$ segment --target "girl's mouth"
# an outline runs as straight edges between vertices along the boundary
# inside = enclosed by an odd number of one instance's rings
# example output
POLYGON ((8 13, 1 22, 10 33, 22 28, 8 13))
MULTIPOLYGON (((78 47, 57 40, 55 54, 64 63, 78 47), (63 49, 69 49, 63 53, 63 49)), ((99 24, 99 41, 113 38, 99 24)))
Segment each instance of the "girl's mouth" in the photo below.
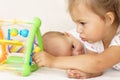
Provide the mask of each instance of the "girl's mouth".
POLYGON ((83 41, 88 41, 86 40, 88 39, 84 38, 81 37, 82 42, 83 41))

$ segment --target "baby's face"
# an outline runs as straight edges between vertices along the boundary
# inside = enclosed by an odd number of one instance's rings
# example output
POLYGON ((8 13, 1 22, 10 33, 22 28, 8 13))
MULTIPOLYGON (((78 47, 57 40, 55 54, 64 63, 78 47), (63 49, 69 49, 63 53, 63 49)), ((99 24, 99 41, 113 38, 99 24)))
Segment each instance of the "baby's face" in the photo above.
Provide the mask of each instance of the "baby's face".
POLYGON ((60 37, 59 39, 59 37, 54 40, 53 39, 54 43, 52 46, 55 46, 57 48, 53 50, 55 51, 50 51, 56 53, 52 55, 59 56, 73 56, 77 55, 84 54, 84 48, 82 43, 74 37, 71 35, 67 36, 69 35, 63 35, 66 37, 62 38, 60 37))
POLYGON ((84 54, 84 47, 82 43, 80 41, 70 34, 67 33, 68 35, 65 34, 66 38, 66 42, 67 42, 69 43, 65 45, 68 46, 68 50, 69 48, 71 52, 70 52, 72 56, 81 55, 79 54, 84 54))

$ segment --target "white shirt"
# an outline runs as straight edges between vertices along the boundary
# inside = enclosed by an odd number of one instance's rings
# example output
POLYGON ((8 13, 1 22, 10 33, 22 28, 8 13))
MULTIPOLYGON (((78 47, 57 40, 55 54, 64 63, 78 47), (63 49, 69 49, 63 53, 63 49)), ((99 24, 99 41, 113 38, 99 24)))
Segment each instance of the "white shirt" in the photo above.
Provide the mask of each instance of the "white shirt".
MULTIPOLYGON (((87 49, 88 49, 94 52, 100 53, 104 51, 104 46, 102 41, 100 41, 93 43, 84 42, 80 39, 79 35, 75 30, 74 28, 73 30, 69 31, 73 36, 74 34, 74 38, 75 37, 81 41, 87 49)), ((119 26, 116 34, 112 40, 109 46, 109 47, 112 46, 120 46, 120 26, 119 26)), ((112 67, 117 70, 120 70, 120 63, 119 63, 115 65, 112 67)))

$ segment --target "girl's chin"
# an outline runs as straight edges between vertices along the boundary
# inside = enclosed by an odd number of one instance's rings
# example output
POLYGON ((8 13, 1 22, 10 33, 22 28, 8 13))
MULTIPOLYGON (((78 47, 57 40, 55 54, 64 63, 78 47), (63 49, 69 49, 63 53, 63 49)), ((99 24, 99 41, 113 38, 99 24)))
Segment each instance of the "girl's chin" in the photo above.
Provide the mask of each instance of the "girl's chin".
POLYGON ((89 40, 85 41, 89 43, 94 43, 94 41, 89 40))
POLYGON ((86 42, 93 43, 93 41, 92 41, 88 41, 86 42))

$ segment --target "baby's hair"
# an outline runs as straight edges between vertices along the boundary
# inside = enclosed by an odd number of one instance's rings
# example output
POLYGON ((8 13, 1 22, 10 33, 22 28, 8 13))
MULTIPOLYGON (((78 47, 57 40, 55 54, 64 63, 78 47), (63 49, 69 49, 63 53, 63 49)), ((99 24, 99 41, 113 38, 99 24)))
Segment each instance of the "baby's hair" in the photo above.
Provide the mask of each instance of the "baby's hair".
POLYGON ((71 11, 73 6, 75 5, 79 5, 80 2, 83 2, 88 6, 98 15, 103 18, 105 17, 103 16, 105 13, 110 11, 114 13, 115 15, 115 22, 116 20, 119 24, 120 22, 120 0, 68 0, 68 7, 69 11, 71 11))
POLYGON ((60 35, 60 36, 64 35, 64 33, 56 31, 48 31, 50 32, 45 32, 47 33, 43 34, 42 38, 43 36, 43 38, 47 36, 53 37, 51 36, 55 36, 58 35, 56 36, 60 35))
POLYGON ((59 38, 57 37, 61 38, 59 37, 64 38, 64 36, 65 38, 64 33, 56 31, 48 31, 50 32, 46 32, 45 35, 44 33, 42 37, 43 41, 44 50, 48 51, 47 50, 47 47, 50 47, 48 45, 51 39, 52 40, 54 38, 59 38))
POLYGON ((64 33, 56 31, 48 31, 50 32, 45 32, 47 33, 43 34, 42 38, 44 41, 42 42, 47 42, 48 41, 52 38, 59 37, 65 37, 63 36, 64 34, 64 33))
POLYGON ((43 39, 43 43, 44 51, 45 51, 55 56, 57 56, 57 54, 61 54, 61 51, 58 50, 62 48, 57 48, 59 47, 55 45, 57 44, 58 45, 56 42, 60 37, 60 39, 65 39, 66 37, 65 38, 64 33, 55 31, 48 31, 50 32, 45 32, 47 33, 43 34, 42 39, 43 39), (56 49, 55 50, 55 48, 56 48, 56 49), (59 52, 58 53, 58 51, 59 51, 59 52), (55 41, 55 40, 56 40, 56 41, 55 41))

